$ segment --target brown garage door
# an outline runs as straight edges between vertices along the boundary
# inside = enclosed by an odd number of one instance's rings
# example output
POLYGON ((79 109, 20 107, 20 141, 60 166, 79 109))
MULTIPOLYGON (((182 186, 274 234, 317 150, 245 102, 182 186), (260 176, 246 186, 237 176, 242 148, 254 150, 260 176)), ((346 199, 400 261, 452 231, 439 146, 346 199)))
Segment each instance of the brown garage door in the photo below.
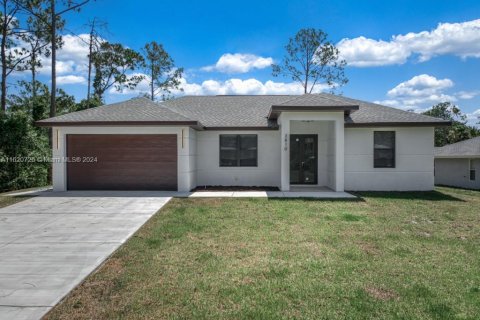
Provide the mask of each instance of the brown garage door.
POLYGON ((72 190, 177 190, 177 140, 175 135, 95 135, 83 134, 81 135, 67 135, 67 156, 69 160, 67 164, 67 189, 72 190))

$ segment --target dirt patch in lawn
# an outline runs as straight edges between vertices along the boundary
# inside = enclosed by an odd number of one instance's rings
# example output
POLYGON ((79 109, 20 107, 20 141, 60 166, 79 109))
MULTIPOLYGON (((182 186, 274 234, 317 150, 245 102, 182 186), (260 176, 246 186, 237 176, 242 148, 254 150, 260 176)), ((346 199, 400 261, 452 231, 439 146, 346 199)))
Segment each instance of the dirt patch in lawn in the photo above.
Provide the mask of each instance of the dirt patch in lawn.
POLYGON ((369 287, 365 288, 365 290, 370 296, 378 300, 387 301, 391 300, 398 299, 398 294, 391 290, 384 289, 375 287, 369 287))

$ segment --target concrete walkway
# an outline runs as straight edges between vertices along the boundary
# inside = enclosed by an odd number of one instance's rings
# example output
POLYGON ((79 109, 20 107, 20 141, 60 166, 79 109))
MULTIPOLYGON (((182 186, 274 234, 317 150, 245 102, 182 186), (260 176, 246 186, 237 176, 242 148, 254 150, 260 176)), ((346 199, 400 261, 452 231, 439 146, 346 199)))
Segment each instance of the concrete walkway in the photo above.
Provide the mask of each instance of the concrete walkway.
POLYGON ((198 192, 182 193, 178 193, 175 195, 171 195, 174 197, 182 197, 197 198, 206 197, 239 198, 245 197, 262 198, 305 198, 328 199, 342 199, 356 198, 356 196, 346 192, 342 192, 326 191, 322 192, 310 191, 296 191, 292 192, 272 191, 196 191, 198 192))
POLYGON ((37 197, 0 209, 0 319, 39 319, 98 266, 148 220, 156 212, 169 201, 171 197, 166 197, 155 192, 70 192, 58 193, 44 190, 37 197))
POLYGON ((131 197, 148 196, 154 197, 156 196, 165 197, 188 198, 210 198, 214 197, 221 198, 244 198, 248 197, 255 198, 305 198, 328 199, 355 199, 357 197, 347 192, 336 192, 330 189, 324 188, 295 187, 290 191, 202 191, 185 192, 167 191, 80 191, 54 192, 50 190, 29 191, 14 193, 9 193, 9 195, 40 195, 45 196, 54 195, 58 197, 66 196, 85 197, 110 196, 133 196, 131 197))

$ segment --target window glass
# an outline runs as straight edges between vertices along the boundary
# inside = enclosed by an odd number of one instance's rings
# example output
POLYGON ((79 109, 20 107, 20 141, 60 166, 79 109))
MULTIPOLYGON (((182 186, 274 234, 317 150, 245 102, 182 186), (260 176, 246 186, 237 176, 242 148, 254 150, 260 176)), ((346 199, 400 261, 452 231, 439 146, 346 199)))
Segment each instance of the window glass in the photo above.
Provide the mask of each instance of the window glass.
POLYGON ((257 135, 240 135, 240 143, 239 166, 257 166, 257 135))
POLYGON ((374 131, 374 168, 395 168, 395 131, 374 131))
POLYGON ((257 166, 257 135, 220 135, 220 166, 224 167, 239 166, 257 166))

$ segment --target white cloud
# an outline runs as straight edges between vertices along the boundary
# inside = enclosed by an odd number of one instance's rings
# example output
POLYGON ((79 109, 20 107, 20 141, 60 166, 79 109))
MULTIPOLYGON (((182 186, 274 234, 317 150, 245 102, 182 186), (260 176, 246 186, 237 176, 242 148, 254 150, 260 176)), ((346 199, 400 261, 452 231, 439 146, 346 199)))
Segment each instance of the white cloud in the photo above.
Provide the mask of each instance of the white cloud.
MULTIPOLYGON (((62 36, 63 42, 63 47, 57 50, 57 55, 56 68, 57 74, 66 74, 68 73, 85 74, 88 67, 88 59, 89 49, 88 44, 89 38, 89 34, 81 34, 77 36, 67 34, 62 36)), ((40 74, 49 75, 51 71, 51 58, 47 57, 41 57, 42 67, 38 70, 40 74)))
MULTIPOLYGON (((400 109, 418 113, 422 113, 432 108, 432 106, 441 102, 454 102, 460 99, 468 99, 472 98, 480 93, 480 91, 475 91, 469 92, 461 91, 455 94, 449 94, 444 91, 454 86, 454 82, 449 79, 438 79, 429 75, 423 74, 414 77, 406 81, 399 84, 387 92, 388 99, 375 101, 373 102, 380 104, 389 106, 400 109)), ((467 124, 474 126, 479 126, 480 118, 480 109, 469 113, 464 113, 467 117, 467 124)))
POLYGON ((215 65, 207 66, 200 69, 206 71, 216 71, 224 73, 244 73, 248 72, 253 69, 263 69, 271 66, 274 60, 270 57, 262 57, 252 54, 237 53, 233 54, 227 53, 221 56, 215 65))
POLYGON ((377 100, 373 101, 374 103, 388 106, 400 108, 401 106, 401 105, 400 101, 391 99, 388 99, 384 100, 377 100))
POLYGON ((424 62, 436 56, 450 54, 465 58, 471 57, 480 58, 480 19, 459 23, 441 23, 434 29, 430 31, 422 31, 417 33, 411 32, 404 35, 398 35, 394 36, 388 41, 369 39, 362 36, 352 39, 343 39, 337 44, 342 58, 346 60, 349 65, 361 67, 400 64, 405 63, 409 57, 415 54, 419 54, 419 61, 424 62))
MULTIPOLYGON (((252 78, 244 80, 234 78, 225 81, 209 80, 204 81, 200 84, 185 82, 187 81, 182 81, 182 86, 186 95, 226 95, 224 94, 237 95, 248 94, 253 95, 276 94, 303 94, 303 87, 297 83, 292 83, 276 82, 269 80, 265 82, 262 82, 256 79, 252 78)), ((327 87, 323 85, 315 86, 315 92, 325 91, 327 87)))
MULTIPOLYGON (((187 95, 240 95, 287 94, 303 94, 303 87, 298 83, 292 83, 276 82, 269 80, 265 82, 252 78, 244 80, 234 78, 223 81, 219 81, 210 79, 199 83, 189 83, 186 78, 182 78, 180 87, 184 90, 172 90, 172 94, 176 96, 187 95)), ((149 92, 148 82, 149 83, 148 76, 145 75, 145 79, 133 90, 125 89, 118 93, 113 87, 108 91, 112 94, 139 94, 149 92)), ((328 86, 324 85, 316 85, 314 92, 319 92, 328 90, 328 86)))
POLYGON ((89 46, 89 34, 81 34, 77 36, 67 34, 62 37, 63 44, 61 49, 57 50, 57 58, 60 60, 68 60, 75 61, 86 64, 88 62, 89 46))
POLYGON ((477 91, 461 91, 456 94, 456 96, 460 99, 464 100, 468 100, 473 98, 480 94, 480 90, 475 90, 477 91))
POLYGON ((380 40, 379 41, 362 37, 351 39, 342 39, 337 45, 340 52, 341 58, 347 61, 348 65, 361 67, 374 66, 379 66, 405 63, 411 52, 400 44, 393 42, 394 41, 388 42, 380 40))
POLYGON ((453 81, 449 79, 438 79, 434 77, 427 74, 422 74, 417 76, 416 76, 411 79, 401 83, 394 88, 388 91, 387 95, 392 98, 400 98, 404 99, 407 98, 424 99, 429 97, 438 96, 442 90, 453 87, 453 81))
POLYGON ((433 76, 425 74, 421 74, 399 84, 387 92, 387 99, 375 101, 377 103, 405 110, 417 112, 423 112, 429 109, 431 106, 441 102, 454 102, 458 100, 457 96, 446 91, 454 86, 453 81, 447 78, 443 79, 438 79, 433 76))
POLYGON ((72 75, 68 75, 66 76, 60 76, 56 78, 57 80, 57 84, 61 85, 70 84, 85 84, 87 80, 86 79, 85 77, 81 76, 72 75))
POLYGON ((480 109, 478 109, 470 113, 466 113, 467 119, 467 124, 480 127, 480 109))

